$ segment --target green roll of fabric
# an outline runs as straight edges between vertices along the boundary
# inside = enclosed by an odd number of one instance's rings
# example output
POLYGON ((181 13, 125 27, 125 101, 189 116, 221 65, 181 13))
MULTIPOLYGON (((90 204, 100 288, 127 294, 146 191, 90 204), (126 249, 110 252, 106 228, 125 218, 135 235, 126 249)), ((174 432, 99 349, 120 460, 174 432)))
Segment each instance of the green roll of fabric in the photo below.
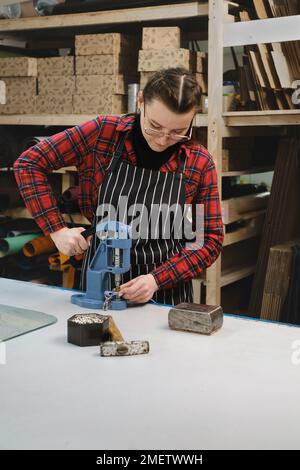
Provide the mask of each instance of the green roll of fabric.
POLYGON ((23 246, 30 241, 40 236, 40 234, 36 233, 34 234, 29 234, 12 237, 5 238, 1 238, 0 241, 0 258, 4 258, 5 257, 16 253, 22 250, 23 246))

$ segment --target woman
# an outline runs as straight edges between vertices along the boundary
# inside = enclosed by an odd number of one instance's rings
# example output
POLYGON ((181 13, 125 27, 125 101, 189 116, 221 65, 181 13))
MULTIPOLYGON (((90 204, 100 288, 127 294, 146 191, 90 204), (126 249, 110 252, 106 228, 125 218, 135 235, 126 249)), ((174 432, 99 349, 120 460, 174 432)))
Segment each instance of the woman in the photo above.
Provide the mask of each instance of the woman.
MULTIPOLYGON (((50 137, 26 151, 19 157, 14 166, 17 181, 26 205, 45 235, 50 234, 59 251, 69 255, 85 253, 82 271, 82 285, 88 265, 97 246, 97 236, 89 243, 81 234, 84 228, 67 228, 57 206, 47 179, 47 173, 65 166, 75 165, 78 169, 80 188, 79 204, 83 215, 96 224, 102 219, 97 210, 101 204, 111 204, 118 209, 121 196, 127 200, 127 209, 141 202, 149 214, 155 204, 176 205, 183 208, 185 204, 204 204, 204 244, 197 250, 188 250, 173 230, 167 239, 161 232, 159 237, 146 239, 141 237, 133 241, 130 272, 123 274, 120 295, 133 302, 144 303, 151 299, 164 303, 175 305, 184 301, 193 302, 192 280, 215 261, 221 250, 223 239, 223 230, 215 167, 212 158, 203 146, 191 140, 192 122, 200 102, 201 91, 193 74, 183 68, 172 68, 159 71, 152 76, 138 98, 139 111, 138 115, 112 116, 99 116, 93 120, 50 137)), ((126 221, 131 220, 127 212, 126 221)))

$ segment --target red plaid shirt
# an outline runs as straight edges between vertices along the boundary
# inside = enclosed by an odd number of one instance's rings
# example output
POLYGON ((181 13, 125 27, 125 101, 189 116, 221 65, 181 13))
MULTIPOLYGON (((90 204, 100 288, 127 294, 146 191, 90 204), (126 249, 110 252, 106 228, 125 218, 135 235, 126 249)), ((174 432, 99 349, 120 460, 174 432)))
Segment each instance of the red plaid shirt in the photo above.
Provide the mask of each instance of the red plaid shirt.
MULTIPOLYGON (((22 196, 28 209, 45 235, 56 231, 66 226, 48 182, 47 174, 62 167, 71 166, 77 166, 80 185, 79 204, 82 214, 92 222, 97 203, 98 189, 102 182, 107 168, 118 143, 123 133, 132 130, 134 121, 134 115, 126 116, 100 116, 79 126, 71 128, 47 138, 40 143, 23 152, 14 165, 16 179, 22 196)), ((180 146, 186 157, 185 173, 186 183, 185 188, 187 205, 193 202, 204 204, 204 244, 201 249, 192 251, 185 249, 170 258, 152 272, 160 289, 173 287, 180 281, 186 281, 198 276, 202 271, 213 263, 220 253, 223 241, 223 229, 215 165, 212 158, 206 149, 200 144, 191 141, 180 146)), ((134 165, 138 164, 130 136, 125 141, 124 160, 134 165)), ((178 169, 178 156, 175 152, 168 161, 160 168, 162 172, 174 171, 178 169)))

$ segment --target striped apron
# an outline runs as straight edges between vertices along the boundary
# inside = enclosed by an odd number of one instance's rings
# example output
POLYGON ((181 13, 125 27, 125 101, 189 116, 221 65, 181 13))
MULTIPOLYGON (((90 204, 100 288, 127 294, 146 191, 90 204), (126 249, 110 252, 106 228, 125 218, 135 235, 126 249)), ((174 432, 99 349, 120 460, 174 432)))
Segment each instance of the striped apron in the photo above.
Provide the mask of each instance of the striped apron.
MULTIPOLYGON (((126 135, 124 134, 117 147, 98 192, 98 206, 111 205, 115 208, 118 220, 130 226, 136 216, 135 212, 127 209, 142 207, 142 213, 139 220, 143 221, 144 210, 148 215, 146 221, 153 213, 153 208, 166 204, 168 208, 176 204, 183 212, 185 201, 185 178, 183 173, 185 160, 181 155, 180 170, 175 172, 162 172, 138 167, 124 161, 122 157, 126 135), (126 201, 126 210, 123 209, 123 218, 119 213, 121 197, 126 201)), ((143 233, 141 237, 133 237, 131 252, 131 265, 130 270, 122 275, 122 284, 140 275, 148 274, 167 260, 173 255, 180 253, 185 244, 183 240, 175 236, 174 223, 169 223, 170 230, 167 238, 163 236, 164 231, 155 227, 154 232, 156 236, 152 237, 152 229, 150 238, 144 236, 145 223, 143 227, 143 233)), ((154 301, 165 304, 175 305, 182 302, 193 302, 193 293, 192 280, 186 282, 180 281, 175 287, 156 291, 152 297, 154 301)), ((86 272, 89 265, 99 244, 99 238, 94 236, 83 259, 80 288, 84 291, 86 283, 86 272)), ((99 214, 98 210, 93 222, 96 226, 106 216, 106 221, 111 219, 107 215, 99 214)), ((108 274, 109 291, 115 287, 113 275, 108 274)), ((147 223, 146 232, 151 230, 147 223)), ((156 218, 151 218, 151 225, 156 218)))

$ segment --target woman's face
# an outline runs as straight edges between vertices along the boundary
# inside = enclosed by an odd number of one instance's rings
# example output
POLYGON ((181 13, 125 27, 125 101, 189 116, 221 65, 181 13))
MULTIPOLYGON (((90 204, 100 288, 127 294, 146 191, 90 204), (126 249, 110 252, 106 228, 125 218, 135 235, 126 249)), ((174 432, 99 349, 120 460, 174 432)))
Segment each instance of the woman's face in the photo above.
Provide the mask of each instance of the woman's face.
POLYGON ((145 105, 145 103, 142 98, 139 103, 140 107, 141 125, 141 129, 144 137, 151 149, 157 152, 162 152, 180 140, 174 140, 170 135, 174 136, 177 135, 186 135, 191 125, 191 123, 195 114, 195 109, 183 114, 177 114, 171 111, 158 99, 154 99, 145 105), (153 129, 164 133, 164 136, 154 135, 149 135, 149 131, 147 132, 144 130, 153 129))

